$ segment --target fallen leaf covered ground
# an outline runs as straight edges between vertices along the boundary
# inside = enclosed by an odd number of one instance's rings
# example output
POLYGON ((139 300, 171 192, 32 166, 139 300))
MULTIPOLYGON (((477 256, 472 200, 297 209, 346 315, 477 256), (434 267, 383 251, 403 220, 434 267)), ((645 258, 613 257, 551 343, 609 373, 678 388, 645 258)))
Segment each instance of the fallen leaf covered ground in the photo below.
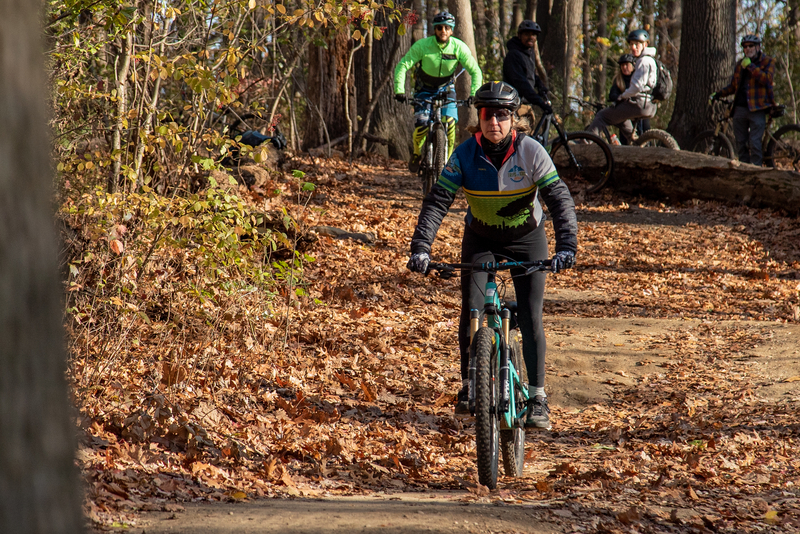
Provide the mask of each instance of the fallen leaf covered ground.
MULTIPOLYGON (((75 388, 83 433, 78 458, 88 483, 88 512, 96 527, 135 523, 137 511, 178 509, 187 501, 355 495, 379 491, 462 490, 459 500, 525 506, 569 532, 786 532, 800 529, 800 394, 794 387, 800 380, 797 350, 783 346, 789 360, 778 374, 767 369, 757 350, 800 324, 800 221, 781 213, 700 202, 670 204, 620 197, 609 190, 578 205, 580 247, 576 269, 548 278, 548 291, 561 296, 546 301, 546 328, 554 353, 578 359, 581 349, 622 347, 636 355, 602 381, 608 392, 600 402, 552 404, 553 431, 528 435, 525 476, 503 479, 492 493, 476 483, 473 421, 453 417, 452 404, 459 385, 456 334, 459 299, 458 281, 415 275, 404 268, 421 198, 402 163, 373 158, 352 165, 336 160, 292 160, 291 168, 302 170, 317 187, 310 202, 286 205, 304 229, 327 226, 375 236, 371 243, 321 234, 306 252, 315 259, 305 267, 303 295, 281 295, 266 309, 263 298, 241 297, 233 307, 208 309, 222 320, 249 317, 219 339, 174 339, 163 333, 169 319, 130 322, 139 349, 100 366, 89 348, 73 356, 72 381, 96 371, 91 388, 75 388), (633 327, 611 342, 601 328, 590 335, 581 321, 649 321, 646 328, 633 327), (763 396, 763 385, 780 385, 780 395, 763 396)), ((433 252, 437 260, 458 261, 465 203, 460 196, 440 230, 433 252)), ((586 372, 557 368, 550 362, 547 375, 562 380, 586 372)), ((275 185, 290 190, 290 176, 275 185)), ((254 204, 274 202, 254 195, 254 204)))

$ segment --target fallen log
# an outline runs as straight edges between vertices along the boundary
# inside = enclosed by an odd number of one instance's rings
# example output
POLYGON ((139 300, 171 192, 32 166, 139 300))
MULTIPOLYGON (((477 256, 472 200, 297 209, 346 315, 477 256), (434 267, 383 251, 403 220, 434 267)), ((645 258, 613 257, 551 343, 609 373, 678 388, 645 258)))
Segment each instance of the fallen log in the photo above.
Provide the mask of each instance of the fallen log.
POLYGON ((752 207, 780 209, 794 214, 800 212, 800 173, 755 166, 724 158, 685 151, 676 151, 664 148, 648 147, 612 146, 616 169, 608 185, 619 191, 651 197, 682 201, 693 199, 712 200, 747 205, 752 207))

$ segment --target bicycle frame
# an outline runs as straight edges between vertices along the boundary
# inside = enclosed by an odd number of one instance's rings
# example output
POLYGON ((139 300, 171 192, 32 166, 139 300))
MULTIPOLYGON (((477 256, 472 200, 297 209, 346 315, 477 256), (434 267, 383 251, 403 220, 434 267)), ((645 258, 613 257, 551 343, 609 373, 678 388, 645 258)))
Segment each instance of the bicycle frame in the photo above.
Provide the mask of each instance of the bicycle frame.
MULTIPOLYGON (((519 373, 509 355, 509 341, 512 310, 499 298, 496 277, 496 271, 518 268, 526 269, 526 275, 536 271, 549 270, 551 261, 545 260, 532 262, 491 262, 476 264, 451 264, 431 263, 429 269, 438 270, 440 278, 449 278, 454 276, 454 269, 467 269, 487 273, 487 281, 484 288, 484 305, 483 310, 488 328, 494 330, 495 340, 496 360, 498 364, 498 373, 500 397, 497 410, 501 417, 501 429, 514 429, 526 414, 527 408, 517 411, 516 403, 512 402, 517 392, 521 393, 526 405, 530 397, 519 373)), ((469 407, 474 410, 477 372, 475 358, 471 357, 469 367, 469 407)), ((480 310, 473 308, 470 312, 470 344, 481 325, 480 310)))
MULTIPOLYGON (((431 132, 433 132, 436 125, 445 128, 441 118, 442 112, 442 108, 451 103, 455 103, 458 105, 460 101, 448 97, 445 90, 441 90, 437 94, 427 99, 414 99, 414 103, 427 106, 428 114, 428 120, 426 124, 428 132, 421 154, 420 167, 418 174, 423 175, 425 170, 433 167, 433 159, 434 155, 433 144, 431 132)), ((449 153, 449 147, 445 146, 445 154, 449 153)))
MULTIPOLYGON (((516 404, 510 400, 516 398, 515 394, 518 388, 526 402, 530 398, 526 387, 522 384, 520 375, 509 357, 509 342, 511 315, 511 310, 502 304, 498 295, 494 272, 487 271, 488 278, 485 286, 484 301, 484 312, 487 322, 487 326, 495 331, 495 343, 497 359, 499 368, 500 394, 498 412, 502 414, 501 429, 512 429, 521 417, 525 415, 527 407, 518 414, 516 404)), ((469 404, 473 407, 475 400, 476 361, 471 357, 469 371, 469 404)), ((480 326, 480 311, 474 308, 470 313, 470 343, 480 326)))

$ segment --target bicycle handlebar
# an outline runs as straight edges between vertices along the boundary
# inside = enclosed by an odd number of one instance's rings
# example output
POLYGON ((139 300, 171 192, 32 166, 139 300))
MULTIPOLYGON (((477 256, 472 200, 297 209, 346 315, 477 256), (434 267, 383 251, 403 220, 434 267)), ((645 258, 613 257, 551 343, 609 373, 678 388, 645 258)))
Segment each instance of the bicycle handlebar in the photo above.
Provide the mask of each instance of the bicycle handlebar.
POLYGON ((597 102, 593 102, 581 99, 577 97, 572 96, 568 97, 583 107, 590 107, 598 111, 602 110, 605 106, 601 103, 597 102))
POLYGON ((407 102, 411 105, 420 104, 429 104, 433 105, 434 101, 437 100, 442 101, 444 105, 454 103, 458 106, 462 106, 469 105, 468 99, 461 100, 448 98, 440 99, 441 98, 430 97, 432 98, 424 99, 414 98, 407 102))
POLYGON ((433 262, 429 263, 426 275, 433 271, 437 271, 437 275, 441 278, 450 278, 454 275, 456 270, 471 270, 481 272, 495 272, 517 268, 526 268, 526 275, 539 271, 552 271, 552 260, 540 260, 536 261, 517 262, 511 261, 476 263, 443 263, 433 262))

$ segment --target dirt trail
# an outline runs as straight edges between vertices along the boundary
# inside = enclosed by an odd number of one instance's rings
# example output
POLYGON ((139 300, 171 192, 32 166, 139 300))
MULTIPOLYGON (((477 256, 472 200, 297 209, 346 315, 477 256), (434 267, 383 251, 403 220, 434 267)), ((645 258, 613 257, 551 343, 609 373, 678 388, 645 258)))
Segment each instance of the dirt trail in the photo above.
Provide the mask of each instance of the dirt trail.
MULTIPOLYGON (((749 531, 751 527, 793 529, 800 515, 796 486, 797 417, 800 358, 800 327, 796 323, 681 317, 676 294, 661 288, 665 300, 643 313, 605 286, 579 288, 579 282, 549 285, 545 319, 548 336, 548 388, 555 423, 553 433, 528 435, 525 475, 518 480, 502 479, 499 490, 488 495, 470 481, 475 472, 467 468, 459 491, 381 492, 352 497, 328 496, 222 504, 186 503, 185 511, 145 513, 130 531, 150 534, 173 533, 219 534, 227 533, 384 532, 403 534, 418 532, 474 532, 519 533, 582 532, 689 531, 749 531), (783 441, 785 457, 761 471, 762 460, 751 456, 748 464, 726 468, 713 467, 711 448, 753 432, 759 440, 777 431, 783 441), (581 310, 597 308, 596 316, 567 315, 564 310, 581 310), (677 450, 678 443, 688 443, 694 431, 697 448, 677 450), (780 406, 767 421, 757 410, 780 406), (704 420, 696 424, 691 418, 702 411, 704 420), (736 488, 724 485, 737 476, 736 488), (737 520, 751 526, 737 530, 737 520), (677 391, 688 383, 690 391, 677 391)), ((696 209, 635 207, 617 210, 579 209, 581 231, 606 225, 625 235, 693 231, 719 223, 696 209)), ((420 203, 414 189, 387 189, 386 179, 349 185, 352 191, 381 197, 410 218, 420 203)), ((464 207, 462 202, 449 215, 442 230, 457 235, 464 207)), ((402 172, 393 168, 391 179, 413 186, 402 172)), ((456 240, 452 236, 439 245, 454 254, 456 240)), ((775 300, 766 296, 762 307, 775 306, 775 300)), ((735 451, 719 461, 735 462, 735 451)), ((752 303, 741 313, 755 314, 752 303)), ((455 288, 442 286, 451 298, 455 288)), ((608 204, 625 202, 613 196, 608 204)))

